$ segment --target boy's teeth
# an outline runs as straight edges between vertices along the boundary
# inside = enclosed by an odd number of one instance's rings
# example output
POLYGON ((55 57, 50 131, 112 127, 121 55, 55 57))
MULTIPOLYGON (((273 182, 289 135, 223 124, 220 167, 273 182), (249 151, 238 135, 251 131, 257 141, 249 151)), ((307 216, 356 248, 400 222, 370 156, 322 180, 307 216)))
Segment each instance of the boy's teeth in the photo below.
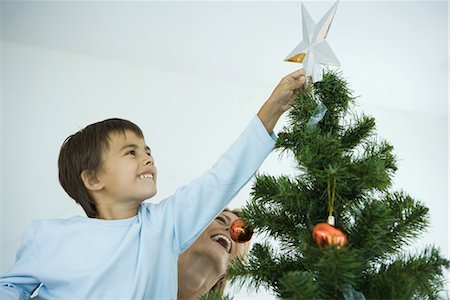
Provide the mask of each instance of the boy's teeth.
POLYGON ((149 178, 153 179, 153 175, 151 174, 143 174, 139 176, 140 179, 149 178))

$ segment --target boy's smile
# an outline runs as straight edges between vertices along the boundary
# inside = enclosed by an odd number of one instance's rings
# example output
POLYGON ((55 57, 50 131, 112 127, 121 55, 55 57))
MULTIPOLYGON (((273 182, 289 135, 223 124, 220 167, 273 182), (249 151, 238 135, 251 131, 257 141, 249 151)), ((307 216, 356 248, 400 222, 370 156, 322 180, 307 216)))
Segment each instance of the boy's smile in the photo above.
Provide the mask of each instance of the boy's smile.
POLYGON ((157 171, 149 148, 145 143, 144 139, 139 137, 133 132, 129 130, 125 130, 123 134, 120 132, 114 132, 109 135, 109 149, 105 149, 102 158, 102 163, 100 169, 96 172, 96 176, 100 189, 93 194, 101 217, 102 211, 124 211, 135 210, 135 214, 140 203, 145 200, 152 197, 156 194, 156 183, 157 171))

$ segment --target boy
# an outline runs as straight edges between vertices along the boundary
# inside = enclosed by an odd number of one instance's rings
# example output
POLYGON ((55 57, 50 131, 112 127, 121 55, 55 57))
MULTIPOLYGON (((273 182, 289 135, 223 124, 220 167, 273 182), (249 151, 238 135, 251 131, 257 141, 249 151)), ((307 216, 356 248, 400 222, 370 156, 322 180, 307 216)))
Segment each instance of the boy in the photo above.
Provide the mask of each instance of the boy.
POLYGON ((33 221, 24 234, 16 258, 16 263, 6 275, 0 277, 0 299, 26 299, 41 284, 39 299, 177 299, 177 256, 191 245, 207 226, 222 210, 239 190, 253 175, 274 146, 272 131, 278 119, 291 105, 295 90, 303 87, 306 81, 303 69, 284 77, 244 132, 211 169, 188 185, 178 189, 174 195, 156 204, 142 204, 144 200, 155 196, 157 173, 149 147, 145 143, 141 130, 134 123, 119 119, 110 119, 90 125, 66 139, 61 149, 58 163, 60 182, 68 194, 83 207, 88 217, 33 221))

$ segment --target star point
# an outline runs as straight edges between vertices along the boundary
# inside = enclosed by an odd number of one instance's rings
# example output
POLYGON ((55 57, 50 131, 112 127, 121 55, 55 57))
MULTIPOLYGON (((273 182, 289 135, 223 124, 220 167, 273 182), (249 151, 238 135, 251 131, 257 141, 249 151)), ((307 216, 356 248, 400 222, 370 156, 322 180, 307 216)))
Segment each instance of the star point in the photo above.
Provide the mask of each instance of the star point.
POLYGON ((335 14, 339 1, 337 1, 321 19, 316 25, 303 4, 302 5, 302 25, 303 39, 297 47, 286 57, 285 61, 289 61, 298 63, 302 63, 306 73, 306 76, 310 76, 313 78, 313 82, 321 81, 323 77, 322 70, 322 65, 338 66, 341 64, 326 40, 327 35, 335 14))

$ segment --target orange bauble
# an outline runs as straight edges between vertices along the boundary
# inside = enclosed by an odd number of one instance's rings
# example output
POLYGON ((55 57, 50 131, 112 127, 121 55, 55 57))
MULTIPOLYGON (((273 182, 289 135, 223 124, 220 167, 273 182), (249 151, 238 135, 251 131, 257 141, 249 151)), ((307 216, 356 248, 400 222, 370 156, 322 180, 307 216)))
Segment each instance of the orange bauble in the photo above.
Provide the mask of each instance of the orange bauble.
POLYGON ((327 245, 337 245, 337 249, 348 244, 348 238, 346 233, 342 230, 326 223, 320 223, 315 225, 312 231, 312 235, 314 240, 319 247, 323 247, 327 245))
POLYGON ((230 235, 231 237, 235 242, 242 243, 248 242, 251 238, 253 234, 253 229, 245 224, 243 220, 240 218, 238 218, 231 223, 230 228, 230 235))

